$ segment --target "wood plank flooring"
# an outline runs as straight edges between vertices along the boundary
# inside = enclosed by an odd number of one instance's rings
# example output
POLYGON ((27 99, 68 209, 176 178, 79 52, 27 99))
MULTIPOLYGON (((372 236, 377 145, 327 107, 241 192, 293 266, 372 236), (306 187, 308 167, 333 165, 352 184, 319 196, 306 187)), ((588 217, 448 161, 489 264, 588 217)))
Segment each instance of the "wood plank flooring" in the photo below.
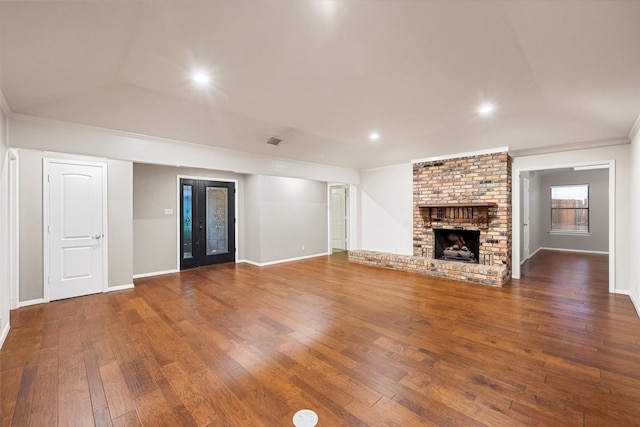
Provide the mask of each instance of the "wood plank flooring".
POLYGON ((409 274, 348 263, 342 254, 259 268, 245 264, 216 266, 139 280, 133 290, 94 295, 13 310, 12 328, 0 356, 0 418, 2 426, 290 426, 294 412, 306 407, 319 413, 319 426, 483 426, 627 426, 640 425, 640 321, 628 297, 607 293, 607 256, 546 251, 537 254, 523 266, 523 278, 500 289, 409 274))

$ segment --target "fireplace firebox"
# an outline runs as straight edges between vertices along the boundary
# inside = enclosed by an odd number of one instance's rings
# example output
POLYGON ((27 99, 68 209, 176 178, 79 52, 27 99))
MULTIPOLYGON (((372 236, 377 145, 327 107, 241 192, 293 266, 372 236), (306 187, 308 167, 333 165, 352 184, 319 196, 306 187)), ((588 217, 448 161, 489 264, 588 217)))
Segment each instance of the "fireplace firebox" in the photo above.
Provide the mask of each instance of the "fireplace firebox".
POLYGON ((434 258, 438 259, 455 261, 469 263, 479 263, 480 231, 472 230, 448 229, 433 229, 435 246, 434 249, 434 258))

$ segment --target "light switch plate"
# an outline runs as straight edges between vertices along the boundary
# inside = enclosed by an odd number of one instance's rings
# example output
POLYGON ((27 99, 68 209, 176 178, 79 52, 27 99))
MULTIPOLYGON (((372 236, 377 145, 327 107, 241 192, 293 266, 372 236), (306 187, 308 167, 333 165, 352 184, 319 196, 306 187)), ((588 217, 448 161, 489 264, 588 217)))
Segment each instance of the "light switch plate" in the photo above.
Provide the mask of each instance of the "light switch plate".
POLYGON ((173 215, 173 209, 164 209, 164 215, 173 215))

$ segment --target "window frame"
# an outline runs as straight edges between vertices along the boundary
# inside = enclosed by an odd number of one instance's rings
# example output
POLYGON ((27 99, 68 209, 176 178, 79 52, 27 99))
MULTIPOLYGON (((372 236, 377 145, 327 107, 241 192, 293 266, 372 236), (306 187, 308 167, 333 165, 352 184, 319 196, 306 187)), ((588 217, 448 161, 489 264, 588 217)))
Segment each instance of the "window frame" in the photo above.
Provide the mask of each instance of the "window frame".
POLYGON ((554 185, 550 185, 549 202, 550 200, 550 221, 549 234, 564 235, 589 236, 591 231, 590 226, 590 186, 587 182, 583 184, 574 184, 554 185), (560 208, 558 207, 553 208, 553 188, 566 188, 568 187, 586 187, 587 195, 587 207, 560 208), (581 211, 586 211, 587 215, 587 230, 569 230, 553 229, 553 219, 554 211, 561 211, 564 210, 572 210, 576 212, 581 211))

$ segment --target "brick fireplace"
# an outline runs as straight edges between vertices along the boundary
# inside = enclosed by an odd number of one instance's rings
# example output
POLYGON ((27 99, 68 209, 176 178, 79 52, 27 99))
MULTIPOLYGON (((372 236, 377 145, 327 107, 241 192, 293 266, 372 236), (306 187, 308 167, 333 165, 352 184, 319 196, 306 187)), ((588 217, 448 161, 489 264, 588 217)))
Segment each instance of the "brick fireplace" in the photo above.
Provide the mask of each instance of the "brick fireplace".
POLYGON ((428 274, 477 282, 497 286, 503 286, 511 276, 511 159, 506 152, 417 163, 413 164, 413 255, 427 258, 430 268, 428 274), (436 253, 438 231, 443 229, 457 231, 461 234, 479 231, 479 239, 477 263, 460 263, 456 260, 444 259, 436 253))
POLYGON ((446 278, 473 282, 493 286, 503 286, 511 276, 511 255, 512 247, 511 224, 512 217, 511 198, 511 159, 507 152, 501 152, 440 160, 413 163, 413 256, 358 250, 349 252, 349 259, 355 262, 446 278))

